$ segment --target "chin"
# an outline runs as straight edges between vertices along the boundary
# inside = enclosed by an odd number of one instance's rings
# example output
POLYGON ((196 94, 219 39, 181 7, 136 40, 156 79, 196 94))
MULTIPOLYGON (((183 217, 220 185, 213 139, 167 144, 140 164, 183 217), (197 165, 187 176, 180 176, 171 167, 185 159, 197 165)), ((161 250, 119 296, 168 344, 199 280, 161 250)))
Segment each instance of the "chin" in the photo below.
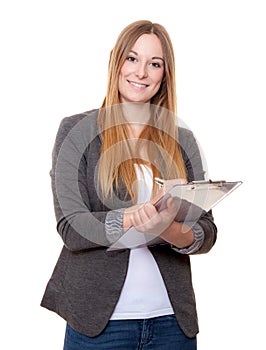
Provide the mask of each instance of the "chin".
POLYGON ((126 102, 131 103, 146 103, 150 102, 150 99, 145 99, 141 98, 143 99, 135 98, 125 98, 121 100, 126 103, 126 102))

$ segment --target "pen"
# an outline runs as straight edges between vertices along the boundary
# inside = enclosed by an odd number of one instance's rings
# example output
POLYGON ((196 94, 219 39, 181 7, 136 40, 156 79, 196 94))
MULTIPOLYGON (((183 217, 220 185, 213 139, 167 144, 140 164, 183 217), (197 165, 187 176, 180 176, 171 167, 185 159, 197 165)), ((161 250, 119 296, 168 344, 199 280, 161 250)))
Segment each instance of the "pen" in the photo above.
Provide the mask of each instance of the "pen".
POLYGON ((159 186, 163 186, 164 184, 164 180, 157 177, 154 178, 155 183, 159 185, 159 186))

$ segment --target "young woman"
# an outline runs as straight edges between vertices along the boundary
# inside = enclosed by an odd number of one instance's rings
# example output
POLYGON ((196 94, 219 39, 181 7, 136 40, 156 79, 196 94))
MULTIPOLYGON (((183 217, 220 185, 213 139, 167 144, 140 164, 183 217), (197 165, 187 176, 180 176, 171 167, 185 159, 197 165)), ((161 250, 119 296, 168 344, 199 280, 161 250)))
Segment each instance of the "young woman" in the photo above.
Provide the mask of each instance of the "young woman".
POLYGON ((169 198, 165 209, 158 212, 150 201, 159 189, 153 179, 158 176, 167 179, 179 178, 181 182, 204 179, 204 173, 197 143, 191 131, 177 126, 174 52, 168 33, 163 26, 146 21, 137 21, 127 26, 120 34, 110 57, 107 93, 101 108, 63 119, 59 128, 53 152, 53 161, 51 173, 57 229, 63 240, 64 246, 45 292, 41 305, 57 313, 67 321, 64 350, 107 349, 182 349, 195 350, 198 327, 195 299, 192 285, 189 255, 207 253, 215 243, 217 230, 211 212, 204 214, 194 223, 175 221, 178 209, 173 199, 169 198), (144 233, 160 236, 162 242, 155 244, 148 240, 146 245, 112 251, 106 249, 115 242, 133 225, 136 235, 144 233))

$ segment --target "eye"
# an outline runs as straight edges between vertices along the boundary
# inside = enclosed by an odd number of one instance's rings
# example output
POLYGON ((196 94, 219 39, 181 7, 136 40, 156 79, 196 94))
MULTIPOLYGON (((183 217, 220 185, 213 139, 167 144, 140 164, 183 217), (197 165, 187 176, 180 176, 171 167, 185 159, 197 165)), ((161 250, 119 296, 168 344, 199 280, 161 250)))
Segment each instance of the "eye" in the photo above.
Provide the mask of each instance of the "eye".
POLYGON ((162 64, 157 62, 151 62, 152 67, 157 68, 161 68, 162 66, 162 64))
POLYGON ((132 62, 136 62, 136 58, 132 56, 128 56, 126 59, 127 61, 132 62))

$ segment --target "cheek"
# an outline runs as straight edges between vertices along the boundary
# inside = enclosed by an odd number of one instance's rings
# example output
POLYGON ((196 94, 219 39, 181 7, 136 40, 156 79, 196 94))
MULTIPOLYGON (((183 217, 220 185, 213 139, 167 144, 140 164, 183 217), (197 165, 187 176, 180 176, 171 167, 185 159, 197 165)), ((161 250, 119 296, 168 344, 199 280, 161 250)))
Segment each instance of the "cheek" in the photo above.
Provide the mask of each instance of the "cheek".
POLYGON ((120 73, 118 81, 118 90, 120 93, 122 89, 123 90, 122 76, 121 73, 120 73))
POLYGON ((125 62, 122 67, 120 73, 120 77, 122 78, 124 76, 128 76, 126 75, 130 74, 130 70, 127 64, 125 63, 127 62, 125 62))
POLYGON ((164 73, 160 73, 159 75, 158 73, 157 80, 158 78, 158 83, 161 84, 164 78, 164 73))
POLYGON ((150 77, 152 80, 154 84, 158 85, 159 83, 159 86, 162 82, 164 77, 164 72, 160 71, 152 71, 154 72, 150 73, 150 77))
POLYGON ((163 76, 159 75, 161 76, 158 76, 154 77, 153 82, 155 88, 157 91, 160 87, 163 81, 163 76))

